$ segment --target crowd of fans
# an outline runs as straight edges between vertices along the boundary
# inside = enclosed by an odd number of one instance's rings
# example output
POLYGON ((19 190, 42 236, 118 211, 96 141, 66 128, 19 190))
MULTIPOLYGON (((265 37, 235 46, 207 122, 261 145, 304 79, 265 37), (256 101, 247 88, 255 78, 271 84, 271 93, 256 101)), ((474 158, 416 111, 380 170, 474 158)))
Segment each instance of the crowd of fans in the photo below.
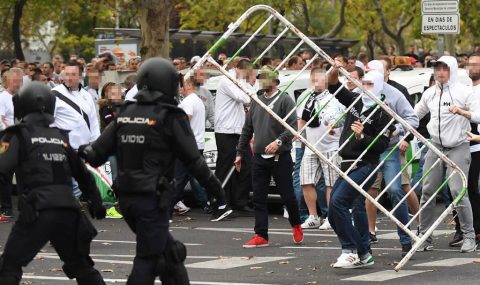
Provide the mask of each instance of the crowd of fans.
MULTIPOLYGON (((352 180, 365 179, 364 188, 374 198, 383 185, 390 184, 388 195, 393 205, 400 204, 395 213, 396 218, 406 225, 410 214, 416 215, 420 205, 425 204, 446 171, 452 170, 445 166, 412 191, 421 176, 423 163, 430 168, 434 154, 424 151, 420 160, 420 168, 412 179, 404 172, 401 177, 395 177, 406 163, 405 152, 411 139, 404 136, 405 130, 398 124, 390 132, 384 146, 369 154, 358 167, 351 164, 361 153, 352 145, 349 152, 340 149, 347 132, 354 133, 357 142, 368 140, 378 134, 382 114, 373 116, 373 124, 368 125, 359 121, 373 103, 358 86, 349 82, 341 86, 345 79, 338 75, 338 68, 344 67, 353 78, 359 81, 376 96, 383 96, 386 103, 401 117, 426 137, 431 137, 434 144, 454 161, 465 158, 460 166, 469 176, 469 193, 461 202, 455 235, 450 246, 462 245, 461 252, 472 252, 480 240, 480 200, 478 192, 478 178, 480 170, 475 143, 480 118, 475 108, 480 106, 480 46, 470 55, 446 56, 438 57, 426 51, 419 55, 412 48, 407 55, 412 67, 433 67, 431 86, 424 94, 430 98, 448 91, 450 95, 445 112, 436 116, 430 103, 423 99, 415 103, 405 87, 389 78, 394 51, 389 49, 389 54, 371 61, 363 51, 356 56, 333 55, 335 65, 318 58, 312 59, 312 53, 306 50, 285 60, 263 57, 257 67, 246 57, 229 58, 223 53, 218 55, 217 62, 226 68, 241 85, 236 85, 225 77, 219 83, 215 96, 203 86, 213 65, 208 62, 194 71, 192 76, 181 81, 180 92, 182 96, 179 106, 187 115, 201 153, 205 148, 205 129, 214 128, 217 147, 216 174, 224 184, 228 202, 238 215, 256 216, 255 236, 244 247, 268 246, 268 217, 266 213, 266 192, 272 175, 285 204, 283 217, 288 218, 293 229, 294 242, 301 243, 305 229, 335 230, 342 245, 342 253, 336 263, 336 267, 351 268, 373 264, 370 245, 378 242, 376 235, 376 208, 348 186, 335 170, 286 130, 271 119, 261 115, 263 111, 244 92, 254 93, 278 115, 295 117, 289 121, 294 129, 303 130, 306 138, 324 156, 343 171, 352 171, 348 174, 366 172, 359 176, 352 176, 352 180), (295 99, 284 95, 277 87, 279 83, 279 70, 309 70, 311 86, 295 99), (467 67, 473 83, 473 88, 460 85, 455 77, 458 67, 467 67), (358 116, 351 112, 342 120, 338 120, 349 106, 358 103, 358 116), (452 126, 462 131, 459 141, 449 142, 452 126), (446 118, 457 124, 441 125, 435 121, 446 118), (378 175, 371 170, 385 158, 378 175), (292 148, 296 157, 292 163, 290 155, 292 148), (434 133, 432 125, 443 131, 434 133), (255 132, 255 139, 251 148, 250 142, 255 132), (355 221, 355 227, 344 219, 355 221), (363 100, 352 101, 359 95, 363 100), (331 96, 343 87, 336 97, 331 96), (288 112, 296 107, 296 112, 288 112)), ((117 60, 112 54, 104 53, 88 62, 73 54, 66 62, 59 56, 54 56, 51 63, 27 62, 16 60, 1 60, 2 92, 0 96, 0 117, 3 128, 14 125, 14 111, 11 98, 22 86, 32 81, 41 81, 62 96, 89 96, 85 103, 78 103, 81 112, 68 111, 77 115, 90 112, 85 120, 89 128, 78 129, 79 135, 89 134, 86 143, 95 139, 112 120, 125 100, 136 101, 135 73, 141 64, 141 58, 132 58, 125 64, 116 64, 117 60), (102 72, 117 70, 133 71, 123 83, 100 82, 102 72)), ((176 192, 173 209, 179 216, 191 211, 182 198, 185 185, 190 181, 197 204, 207 213, 211 212, 206 192, 181 163, 176 162, 176 192)), ((11 184, 0 186, 1 221, 6 222, 12 217, 11 184)), ((416 216, 419 234, 423 234, 432 222, 434 210, 428 207, 420 217, 416 216)), ((179 73, 184 73, 201 59, 196 55, 189 62, 182 56, 171 61, 179 73)), ((403 257, 412 248, 411 239, 400 227, 398 231, 403 257)), ((458 181, 449 182, 450 189, 444 190, 446 203, 458 195, 461 189, 458 181)), ((112 179, 116 176, 116 158, 111 156, 112 179)), ((55 118, 62 124, 61 112, 68 112, 59 107, 55 118)), ((114 207, 110 213, 110 217, 121 217, 114 207)), ((422 249, 431 250, 431 239, 422 249)), ((68 130, 72 123, 67 123, 62 126, 68 130)))

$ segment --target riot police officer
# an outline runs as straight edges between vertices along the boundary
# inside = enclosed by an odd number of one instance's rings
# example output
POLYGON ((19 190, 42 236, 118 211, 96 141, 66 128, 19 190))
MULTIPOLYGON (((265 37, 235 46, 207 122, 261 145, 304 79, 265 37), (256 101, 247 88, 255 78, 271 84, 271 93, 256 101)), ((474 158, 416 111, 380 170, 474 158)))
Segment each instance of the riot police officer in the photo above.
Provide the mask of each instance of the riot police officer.
POLYGON ((162 284, 182 285, 189 284, 188 276, 184 264, 186 249, 182 243, 173 239, 169 232, 169 214, 171 200, 174 194, 173 180, 175 159, 179 158, 186 166, 188 170, 208 192, 214 206, 214 214, 210 220, 217 221, 229 215, 232 211, 225 203, 225 194, 218 179, 209 169, 198 149, 186 114, 177 107, 177 100, 180 76, 170 62, 161 58, 153 58, 144 62, 139 70, 137 84, 139 91, 135 97, 137 102, 127 103, 122 108, 117 117, 94 143, 88 146, 82 146, 79 150, 80 155, 94 166, 103 164, 109 156, 116 155, 118 162, 118 174, 114 186, 125 221, 137 236, 136 255, 127 285, 146 285, 153 284, 156 276, 160 276, 162 284))
POLYGON ((19 94, 12 98, 16 117, 22 122, 3 131, 0 152, 0 180, 8 179, 15 171, 17 179, 19 216, 10 233, 3 253, 0 259, 0 285, 19 285, 22 275, 22 266, 26 266, 49 240, 64 263, 63 270, 68 277, 77 281, 81 285, 94 285, 105 284, 99 272, 93 268, 93 262, 89 255, 91 241, 97 232, 86 216, 81 212, 80 205, 73 195, 71 182, 72 176, 78 181, 83 194, 87 198, 93 217, 100 219, 105 217, 105 209, 102 204, 94 179, 78 156, 69 145, 67 133, 56 128, 48 127, 54 120, 53 114, 55 105, 55 98, 44 84, 32 83, 22 89, 19 94))

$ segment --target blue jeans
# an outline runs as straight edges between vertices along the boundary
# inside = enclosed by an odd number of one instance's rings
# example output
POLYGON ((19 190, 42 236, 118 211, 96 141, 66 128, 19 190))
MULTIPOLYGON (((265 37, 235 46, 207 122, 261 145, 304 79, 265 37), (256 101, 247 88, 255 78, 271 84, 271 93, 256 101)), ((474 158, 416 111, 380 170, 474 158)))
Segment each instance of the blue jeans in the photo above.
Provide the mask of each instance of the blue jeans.
POLYGON ((308 210, 303 196, 303 192, 302 188, 300 184, 300 176, 299 176, 301 164, 305 149, 305 145, 304 147, 303 143, 301 148, 295 148, 295 163, 293 169, 293 182, 294 194, 296 198, 296 200, 298 204, 299 211, 302 222, 308 217, 308 210))
MULTIPOLYGON (((380 169, 382 172, 387 186, 401 170, 401 163, 399 151, 395 150, 392 154, 385 162, 380 169)), ((389 186, 388 192, 392 207, 395 207, 398 203, 405 195, 401 183, 401 175, 389 186)), ((403 201, 402 203, 393 214, 402 224, 407 224, 409 220, 408 211, 408 207, 406 201, 403 201)), ((405 245, 411 243, 411 238, 404 231, 397 227, 397 232, 400 238, 400 244, 405 245)), ((366 213, 364 202, 363 200, 355 204, 356 207, 353 210, 354 220, 356 215, 363 215, 364 211, 366 216, 366 213)), ((392 148, 388 148, 380 157, 380 161, 384 159, 392 148)), ((364 243, 369 243, 369 237, 368 234, 365 238, 364 243)))
MULTIPOLYGON (((172 206, 174 205, 179 201, 183 200, 183 192, 186 185, 189 181, 196 201, 204 209, 207 205, 208 198, 206 190, 202 187, 196 179, 191 176, 183 162, 177 159, 175 165, 175 197, 173 200, 172 206)), ((203 154, 203 150, 199 150, 203 154)))
MULTIPOLYGON (((297 201, 301 219, 303 223, 307 217, 308 218, 309 213, 303 195, 303 190, 300 184, 300 178, 299 176, 301 164, 305 149, 305 145, 300 148, 295 148, 296 153, 295 158, 295 162, 293 174, 293 180, 294 190, 295 196, 297 201)), ((325 181, 322 173, 320 178, 315 187, 317 194, 317 199, 318 211, 318 215, 322 217, 326 218, 328 214, 328 207, 326 201, 326 190, 325 181)))
MULTIPOLYGON (((368 246, 363 241, 362 237, 367 236, 368 238, 368 220, 366 214, 357 216, 355 222, 355 228, 352 224, 352 216, 349 210, 354 206, 354 202, 361 197, 360 193, 341 177, 340 176, 334 184, 330 200, 330 205, 328 213, 328 218, 331 225, 338 237, 342 247, 342 249, 351 250, 357 250, 358 255, 365 255, 368 251, 368 246)), ((374 165, 368 164, 351 171, 348 175, 355 183, 360 184, 371 174, 375 167, 374 165)), ((364 186, 365 191, 369 189, 376 179, 376 174, 374 174, 368 182, 364 186)))

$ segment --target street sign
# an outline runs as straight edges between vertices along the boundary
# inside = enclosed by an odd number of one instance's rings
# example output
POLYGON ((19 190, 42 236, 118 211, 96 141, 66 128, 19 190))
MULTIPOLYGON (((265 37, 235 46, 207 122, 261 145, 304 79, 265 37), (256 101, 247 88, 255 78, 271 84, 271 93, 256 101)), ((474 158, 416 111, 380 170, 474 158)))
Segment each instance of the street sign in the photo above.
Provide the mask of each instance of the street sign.
POLYGON ((422 34, 458 34, 460 31, 459 18, 459 14, 423 14, 422 17, 422 34))
POLYGON ((459 13, 459 1, 457 0, 448 0, 444 1, 434 0, 423 0, 422 3, 422 14, 455 14, 459 13))

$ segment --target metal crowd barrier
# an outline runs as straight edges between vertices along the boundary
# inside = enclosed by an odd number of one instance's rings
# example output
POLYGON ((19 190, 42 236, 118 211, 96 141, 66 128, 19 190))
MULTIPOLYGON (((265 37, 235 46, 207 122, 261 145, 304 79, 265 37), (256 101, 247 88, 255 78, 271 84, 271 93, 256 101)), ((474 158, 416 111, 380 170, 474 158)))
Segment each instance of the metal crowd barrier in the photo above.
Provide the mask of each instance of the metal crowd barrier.
MULTIPOLYGON (((298 36, 299 42, 291 52, 287 55, 275 70, 279 70, 302 45, 306 45, 315 52, 313 58, 307 62, 302 71, 306 70, 316 58, 320 57, 332 64, 334 60, 284 17, 271 7, 264 5, 256 5, 247 10, 236 22, 230 24, 227 31, 223 35, 203 56, 186 75, 186 77, 192 76, 193 72, 208 62, 216 68, 229 79, 275 119, 279 122, 299 140, 309 148, 340 175, 346 181, 372 203, 392 221, 412 238, 413 245, 411 250, 398 264, 394 269, 398 271, 403 267, 416 251, 451 212, 467 192, 467 179, 465 175, 456 165, 383 102, 371 93, 363 88, 360 82, 351 78, 345 69, 340 68, 340 73, 344 75, 346 79, 351 81, 377 103, 376 109, 364 120, 369 119, 377 110, 383 109, 391 118, 386 127, 357 159, 347 171, 343 172, 333 163, 319 152, 315 146, 307 141, 305 137, 301 135, 303 131, 331 100, 340 89, 332 95, 309 122, 300 130, 296 130, 286 123, 286 119, 295 112, 297 107, 301 106, 312 92, 304 92, 302 96, 297 99, 296 107, 284 118, 280 117, 258 99, 256 94, 250 93, 225 69, 244 49, 252 40, 272 19, 276 19, 286 27, 254 61, 256 63, 288 32, 298 36), (367 192, 362 189, 364 185, 395 151, 399 148, 400 142, 411 134, 416 137, 424 145, 415 152, 392 181, 388 181, 385 187, 376 198, 371 197, 367 192), (437 164, 442 161, 453 169, 451 174, 444 180, 432 196, 409 221, 407 224, 403 224, 392 214, 423 181, 437 164), (369 177, 360 185, 349 178, 348 174, 378 139, 392 124, 401 124, 405 130, 405 134, 378 165, 369 177), (432 167, 424 172, 421 178, 402 199, 397 205, 392 205, 393 209, 389 211, 382 206, 379 202, 380 197, 384 195, 396 179, 400 179, 403 172, 410 166, 425 147, 431 150, 439 157, 432 167), (409 228, 424 209, 437 195, 454 175, 460 175, 463 182, 462 191, 429 228, 423 236, 419 237, 409 228), (218 49, 222 47, 239 25, 255 12, 266 12, 268 17, 255 32, 229 60, 224 66, 219 65, 212 57, 218 49)), ((360 95, 334 123, 333 127, 343 118, 361 97, 360 95)), ((286 91, 299 76, 301 72, 286 85, 279 96, 289 96, 286 91)), ((347 144, 343 143, 335 155, 347 144)), ((329 133, 327 131, 319 141, 329 133)), ((354 136, 353 131, 350 138, 354 136)))

